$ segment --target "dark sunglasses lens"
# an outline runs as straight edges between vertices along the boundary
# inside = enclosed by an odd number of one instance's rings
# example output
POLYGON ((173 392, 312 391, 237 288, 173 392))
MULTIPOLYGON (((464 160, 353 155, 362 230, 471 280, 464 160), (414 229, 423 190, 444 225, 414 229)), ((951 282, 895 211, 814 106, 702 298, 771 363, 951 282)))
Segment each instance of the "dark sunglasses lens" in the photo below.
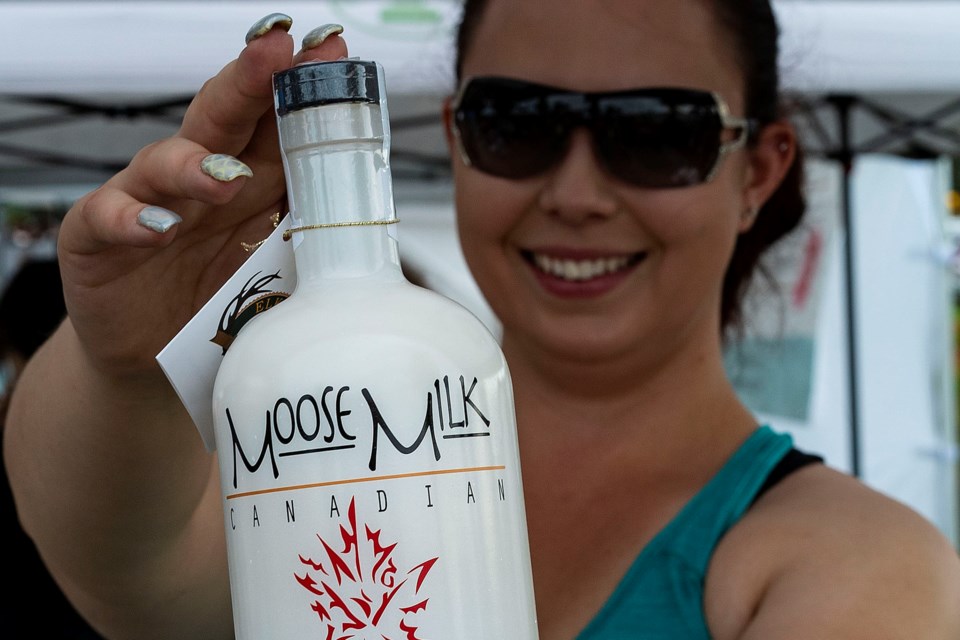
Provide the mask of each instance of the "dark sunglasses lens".
POLYGON ((524 83, 473 81, 467 88, 454 115, 461 145, 472 166, 487 173, 501 177, 518 179, 539 174, 555 162, 563 148, 563 137, 556 129, 555 123, 544 117, 544 97, 531 86, 524 83))
POLYGON ((599 154, 608 170, 617 177, 634 185, 651 188, 683 187, 703 183, 708 177, 718 158, 721 139, 722 126, 716 103, 710 94, 696 91, 660 89, 647 96, 611 96, 598 100, 598 118, 593 129, 599 154))

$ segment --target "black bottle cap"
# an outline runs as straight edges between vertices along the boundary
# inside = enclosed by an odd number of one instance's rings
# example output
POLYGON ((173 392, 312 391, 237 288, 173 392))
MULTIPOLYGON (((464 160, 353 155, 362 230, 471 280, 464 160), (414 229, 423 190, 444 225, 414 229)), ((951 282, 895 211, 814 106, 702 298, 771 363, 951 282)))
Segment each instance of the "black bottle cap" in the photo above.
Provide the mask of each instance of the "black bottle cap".
POLYGON ((274 74, 274 86, 277 114, 282 116, 290 112, 312 107, 345 102, 379 103, 380 95, 377 65, 373 62, 348 59, 334 61, 310 63, 297 66, 274 74))

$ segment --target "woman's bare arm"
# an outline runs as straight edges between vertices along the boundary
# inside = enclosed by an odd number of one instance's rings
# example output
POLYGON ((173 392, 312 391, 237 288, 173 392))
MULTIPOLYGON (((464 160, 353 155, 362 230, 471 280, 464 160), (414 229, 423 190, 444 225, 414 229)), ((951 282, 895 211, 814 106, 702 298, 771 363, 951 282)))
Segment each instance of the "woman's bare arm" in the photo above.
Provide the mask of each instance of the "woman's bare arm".
POLYGON ((283 206, 285 188, 276 135, 271 82, 273 72, 307 59, 335 59, 346 55, 346 46, 336 33, 294 56, 293 39, 282 29, 269 27, 202 89, 188 109, 178 135, 143 148, 128 167, 76 203, 64 219, 57 246, 69 318, 31 360, 15 389, 5 430, 4 453, 21 520, 54 574, 78 609, 110 638, 215 638, 232 636, 222 516, 215 458, 207 453, 194 426, 154 359, 160 350, 247 257, 240 244, 264 238, 272 228, 270 216, 283 206), (229 154, 253 170, 228 180, 216 179, 201 169, 203 159, 212 154, 229 154), (159 207, 161 226, 138 225, 138 217, 146 206, 159 207))

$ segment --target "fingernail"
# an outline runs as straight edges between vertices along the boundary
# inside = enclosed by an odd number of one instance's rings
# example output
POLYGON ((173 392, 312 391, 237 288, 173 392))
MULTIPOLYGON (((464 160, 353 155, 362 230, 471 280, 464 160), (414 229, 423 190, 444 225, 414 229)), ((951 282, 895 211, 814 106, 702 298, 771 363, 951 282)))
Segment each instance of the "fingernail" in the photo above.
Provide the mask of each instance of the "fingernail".
POLYGON ((224 154, 212 154, 205 157, 201 162, 201 170, 207 175, 221 182, 229 182, 241 176, 250 177, 254 174, 249 166, 232 156, 224 154))
POLYGON ((339 34, 343 32, 343 26, 338 24, 331 24, 320 25, 308 33, 302 40, 302 49, 311 49, 316 47, 323 43, 329 37, 335 34, 339 34))
POLYGON ((138 224, 158 233, 164 233, 183 220, 178 214, 160 207, 150 205, 146 207, 139 212, 137 219, 138 224))
POLYGON ((257 21, 248 31, 244 40, 248 44, 252 41, 264 35, 277 26, 281 27, 285 31, 289 31, 293 22, 291 17, 282 13, 272 13, 257 21))

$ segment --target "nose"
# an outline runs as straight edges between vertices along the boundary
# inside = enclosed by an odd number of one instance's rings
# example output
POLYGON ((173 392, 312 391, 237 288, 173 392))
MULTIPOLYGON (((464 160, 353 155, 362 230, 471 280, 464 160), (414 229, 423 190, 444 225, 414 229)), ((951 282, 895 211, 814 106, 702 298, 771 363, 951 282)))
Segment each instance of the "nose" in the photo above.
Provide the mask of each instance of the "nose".
POLYGON ((614 215, 618 209, 618 202, 609 180, 601 168, 595 155, 589 132, 583 128, 572 131, 566 155, 551 172, 539 196, 539 203, 543 210, 570 224, 579 224, 592 220, 602 220, 614 215))

